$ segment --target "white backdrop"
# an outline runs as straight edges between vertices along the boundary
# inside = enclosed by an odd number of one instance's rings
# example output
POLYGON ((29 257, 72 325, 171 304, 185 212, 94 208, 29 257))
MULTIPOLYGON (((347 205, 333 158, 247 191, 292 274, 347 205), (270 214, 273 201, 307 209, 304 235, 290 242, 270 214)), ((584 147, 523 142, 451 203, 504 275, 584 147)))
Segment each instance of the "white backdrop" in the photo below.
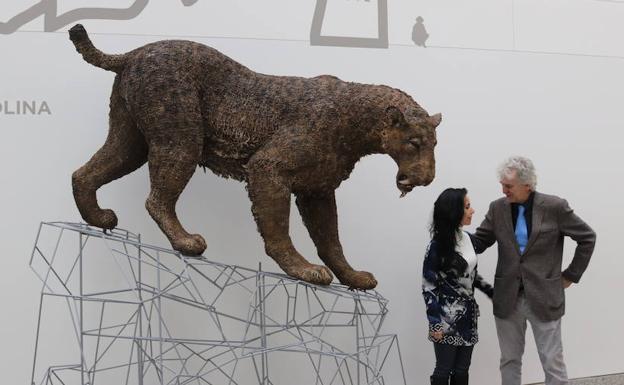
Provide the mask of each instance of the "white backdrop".
MULTIPOLYGON (((624 341, 624 316, 620 295, 624 288, 619 229, 624 212, 621 167, 624 161, 622 102, 624 98, 623 4, 617 1, 561 0, 523 2, 480 0, 468 3, 459 0, 395 1, 388 5, 389 48, 385 49, 310 46, 310 27, 316 2, 312 0, 255 2, 250 0, 202 1, 185 8, 180 1, 152 2, 131 20, 83 20, 97 47, 108 53, 123 52, 163 38, 187 38, 213 46, 252 69, 267 74, 307 76, 333 74, 344 80, 389 85, 406 91, 429 112, 444 114, 438 133, 436 180, 428 187, 418 188, 401 201, 393 182, 397 167, 389 157, 378 155, 363 159, 337 192, 341 237, 345 251, 354 267, 374 272, 380 282, 378 290, 391 301, 385 331, 399 334, 409 384, 424 384, 433 367, 433 350, 426 339, 427 325, 420 289, 421 265, 433 201, 445 187, 467 186, 476 212, 471 230, 477 226, 491 201, 501 196, 494 169, 507 155, 520 154, 533 158, 539 173, 538 191, 566 197, 576 212, 598 232, 595 254, 581 283, 567 290, 567 312, 563 324, 565 355, 571 377, 624 372, 621 346, 624 341), (426 48, 417 47, 410 41, 412 24, 420 14, 430 35, 426 48)), ((28 259, 40 220, 80 221, 71 193, 71 174, 103 144, 107 129, 108 98, 114 75, 84 63, 66 36, 68 26, 44 33, 43 16, 26 23, 15 33, 0 35, 0 130, 0 157, 3 181, 0 196, 3 218, 0 224, 0 374, 4 384, 25 384, 30 378, 40 284, 28 268, 28 259), (17 114, 15 105, 23 100, 47 105, 51 113, 17 114)), ((197 172, 178 203, 179 216, 190 231, 202 233, 209 244, 205 256, 218 261, 253 267, 261 260, 265 269, 278 269, 265 253, 250 212, 250 203, 242 184, 197 172)), ((121 227, 140 233, 147 242, 168 247, 168 243, 143 207, 149 188, 145 166, 134 173, 99 190, 100 205, 117 210, 121 227)), ((497 340, 489 300, 479 293, 481 342, 476 346, 471 373, 475 384, 499 384, 497 340)), ((372 6, 363 1, 335 0, 349 3, 335 7, 323 31, 369 37, 379 26, 353 18, 348 7, 372 6)), ((297 213, 293 209, 291 234, 298 249, 312 261, 319 260, 297 213)), ((544 379, 529 329, 523 383, 544 379)), ((10 0, 0 4, 0 22, 6 21, 37 2, 10 0)), ((71 1, 58 4, 58 14, 80 7, 110 6, 111 1, 71 1)), ((497 257, 493 249, 480 257, 480 272, 491 281, 497 257)), ((114 7, 128 8, 134 1, 113 1, 114 7)), ((569 262, 574 246, 567 242, 565 263, 569 262)))

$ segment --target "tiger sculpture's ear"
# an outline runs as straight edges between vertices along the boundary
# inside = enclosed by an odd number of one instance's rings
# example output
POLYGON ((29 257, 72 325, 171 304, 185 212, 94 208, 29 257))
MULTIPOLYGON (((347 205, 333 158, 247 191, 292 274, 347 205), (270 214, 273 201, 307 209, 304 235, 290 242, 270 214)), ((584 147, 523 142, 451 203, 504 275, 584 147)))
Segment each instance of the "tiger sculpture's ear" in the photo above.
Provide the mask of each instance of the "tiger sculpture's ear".
POLYGON ((427 120, 429 124, 433 126, 433 128, 435 128, 440 124, 442 117, 440 113, 437 113, 433 115, 428 117, 427 120))

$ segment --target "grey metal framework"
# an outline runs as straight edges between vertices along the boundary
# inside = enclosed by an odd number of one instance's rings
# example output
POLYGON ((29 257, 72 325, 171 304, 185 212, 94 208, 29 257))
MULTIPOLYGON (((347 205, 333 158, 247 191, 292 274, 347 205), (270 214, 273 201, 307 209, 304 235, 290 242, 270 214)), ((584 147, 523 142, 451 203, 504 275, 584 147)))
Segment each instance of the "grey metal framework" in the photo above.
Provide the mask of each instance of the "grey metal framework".
POLYGON ((107 232, 78 223, 45 222, 40 225, 29 265, 42 283, 31 384, 51 385, 56 384, 178 384, 310 384, 321 385, 386 384, 388 376, 395 382, 406 381, 397 336, 379 332, 388 311, 388 301, 375 291, 355 292, 337 284, 325 287, 313 285, 279 274, 218 263, 206 259, 186 257, 174 251, 142 243, 139 235, 120 229, 107 232))

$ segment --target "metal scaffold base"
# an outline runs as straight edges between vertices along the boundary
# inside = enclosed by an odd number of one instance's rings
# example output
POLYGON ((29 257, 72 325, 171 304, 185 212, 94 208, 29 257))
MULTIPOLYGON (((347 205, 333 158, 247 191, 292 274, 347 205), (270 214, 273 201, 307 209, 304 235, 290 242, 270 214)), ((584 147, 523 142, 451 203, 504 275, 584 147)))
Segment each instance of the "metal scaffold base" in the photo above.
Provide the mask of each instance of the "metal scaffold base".
POLYGON ((375 291, 350 291, 343 285, 317 286, 282 275, 214 262, 201 257, 188 257, 174 251, 144 244, 138 235, 119 229, 107 232, 83 224, 55 222, 41 223, 29 265, 42 283, 32 378, 32 385, 162 384, 261 384, 320 384, 325 385, 386 384, 390 376, 395 383, 406 382, 397 336, 380 332, 386 314, 388 301, 375 291))

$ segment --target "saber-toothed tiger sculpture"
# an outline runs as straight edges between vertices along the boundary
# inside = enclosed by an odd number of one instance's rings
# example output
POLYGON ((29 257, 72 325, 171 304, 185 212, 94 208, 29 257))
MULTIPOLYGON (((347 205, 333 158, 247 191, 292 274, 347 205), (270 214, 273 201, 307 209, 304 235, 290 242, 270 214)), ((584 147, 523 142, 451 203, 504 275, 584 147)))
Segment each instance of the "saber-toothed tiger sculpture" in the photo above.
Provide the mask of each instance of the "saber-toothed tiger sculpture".
POLYGON ((173 248, 187 255, 200 255, 207 246, 202 236, 188 233, 177 219, 175 203, 199 164, 219 175, 246 182, 254 217, 264 241, 266 253, 290 276, 316 284, 330 284, 335 274, 341 283, 357 289, 372 289, 378 283, 370 272, 354 270, 344 257, 338 234, 335 189, 349 176, 357 161, 368 154, 381 153, 390 155, 398 165, 396 184, 403 195, 415 187, 431 183, 435 173, 434 148, 436 141, 435 127, 441 122, 441 114, 431 116, 404 92, 386 86, 351 83, 326 75, 310 78, 265 75, 254 72, 214 49, 191 41, 159 41, 120 55, 107 55, 95 48, 81 24, 70 29, 70 38, 86 61, 96 66, 116 73, 110 104, 110 129, 105 143, 84 166, 73 173, 72 182, 75 201, 84 221, 106 230, 117 226, 117 218, 113 210, 100 208, 95 196, 98 188, 137 169, 148 162, 151 190, 146 202, 146 209, 171 242, 173 248), (311 264, 295 249, 289 235, 290 194, 295 194, 298 208, 320 257, 326 266, 311 264))

